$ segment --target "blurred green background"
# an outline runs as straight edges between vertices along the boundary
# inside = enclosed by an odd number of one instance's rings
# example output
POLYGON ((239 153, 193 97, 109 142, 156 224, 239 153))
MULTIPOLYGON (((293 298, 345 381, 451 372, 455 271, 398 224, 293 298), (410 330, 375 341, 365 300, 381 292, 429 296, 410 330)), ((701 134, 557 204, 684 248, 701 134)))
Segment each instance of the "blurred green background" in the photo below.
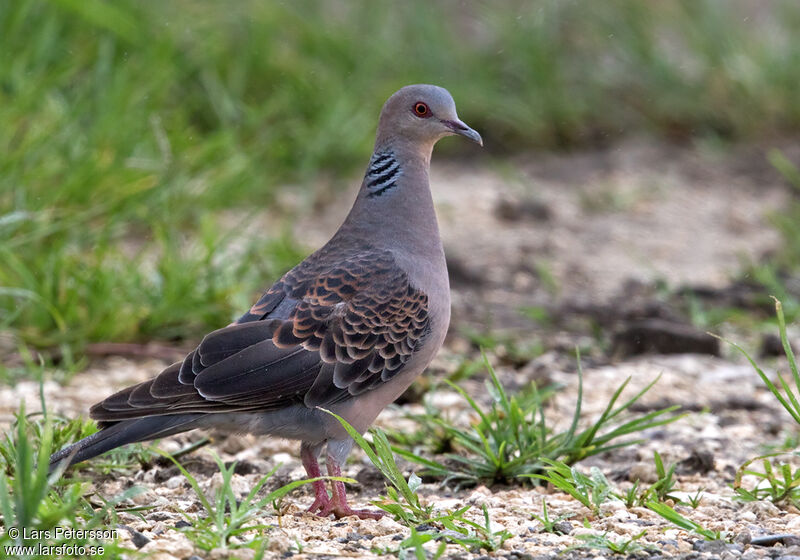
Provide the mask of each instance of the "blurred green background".
MULTIPOLYGON (((78 356, 88 341, 188 340, 227 322, 249 304, 257 288, 295 262, 308 250, 289 236, 252 235, 224 223, 225 209, 236 209, 244 226, 253 210, 272 206, 277 185, 291 185, 300 192, 354 180, 369 155, 377 113, 386 96, 406 83, 429 82, 445 86, 455 95, 461 116, 485 136, 488 160, 539 150, 562 150, 608 145, 629 134, 650 134, 671 142, 762 142, 792 133, 800 123, 800 4, 792 1, 577 2, 529 1, 284 2, 5 0, 0 9, 0 352, 57 347, 64 356, 78 356)), ((442 157, 456 157, 464 146, 454 142, 442 146, 442 157)))

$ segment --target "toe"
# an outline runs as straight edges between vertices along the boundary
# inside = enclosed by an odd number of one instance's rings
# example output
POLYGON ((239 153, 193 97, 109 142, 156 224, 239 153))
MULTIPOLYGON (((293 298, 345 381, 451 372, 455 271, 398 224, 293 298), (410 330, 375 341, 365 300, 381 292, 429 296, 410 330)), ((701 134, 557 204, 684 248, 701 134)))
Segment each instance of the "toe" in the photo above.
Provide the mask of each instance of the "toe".
POLYGON ((356 516, 361 519, 373 519, 378 520, 385 516, 383 512, 377 510, 359 509, 354 509, 348 507, 344 508, 338 508, 332 511, 337 519, 349 516, 356 516))

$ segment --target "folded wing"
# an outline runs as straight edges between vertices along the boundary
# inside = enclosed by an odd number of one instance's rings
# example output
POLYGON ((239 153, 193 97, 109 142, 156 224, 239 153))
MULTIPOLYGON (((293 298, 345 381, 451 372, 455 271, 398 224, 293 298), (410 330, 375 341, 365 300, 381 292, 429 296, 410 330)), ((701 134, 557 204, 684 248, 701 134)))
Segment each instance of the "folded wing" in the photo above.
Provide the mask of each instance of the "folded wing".
POLYGON ((152 380, 124 389, 92 407, 91 417, 105 423, 146 416, 182 413, 269 410, 302 403, 309 407, 329 405, 374 388, 396 376, 422 343, 430 328, 427 295, 413 286, 388 252, 365 250, 332 260, 324 247, 286 274, 236 323, 211 333, 183 361, 170 366, 152 380))

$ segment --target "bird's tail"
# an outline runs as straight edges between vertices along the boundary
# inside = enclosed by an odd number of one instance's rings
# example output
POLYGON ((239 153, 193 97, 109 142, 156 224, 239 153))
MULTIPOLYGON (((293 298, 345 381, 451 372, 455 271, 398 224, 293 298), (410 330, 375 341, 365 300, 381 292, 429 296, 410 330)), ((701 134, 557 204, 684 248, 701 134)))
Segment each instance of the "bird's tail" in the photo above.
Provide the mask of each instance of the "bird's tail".
POLYGON ((66 461, 66 466, 81 462, 123 445, 165 437, 188 430, 194 427, 195 422, 202 414, 184 414, 182 415, 154 416, 121 421, 110 425, 91 435, 51 455, 49 463, 50 472, 66 461))

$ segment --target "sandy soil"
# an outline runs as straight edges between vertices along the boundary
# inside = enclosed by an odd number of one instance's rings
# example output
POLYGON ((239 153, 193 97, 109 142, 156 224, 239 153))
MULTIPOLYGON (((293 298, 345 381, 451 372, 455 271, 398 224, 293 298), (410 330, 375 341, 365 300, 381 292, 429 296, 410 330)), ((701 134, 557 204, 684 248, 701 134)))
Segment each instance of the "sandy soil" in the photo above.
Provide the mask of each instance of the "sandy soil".
MULTIPOLYGON (((632 142, 611 150, 558 156, 521 157, 511 162, 434 165, 432 181, 448 257, 453 265, 453 329, 432 370, 435 376, 453 370, 462 354, 476 351, 461 334, 465 327, 487 322, 492 328, 513 326, 521 337, 530 324, 520 319, 519 308, 568 301, 606 302, 618 298, 631 278, 646 283, 661 280, 674 287, 687 283, 723 287, 745 259, 756 259, 776 246, 779 237, 768 226, 768 216, 785 202, 789 192, 763 162, 760 150, 742 149, 727 157, 708 148, 682 149, 632 142)), ((630 395, 661 374, 658 387, 644 398, 647 406, 681 405, 690 413, 676 423, 648 432, 643 443, 582 462, 580 468, 599 467, 619 489, 629 488, 633 480, 654 482, 653 450, 679 465, 678 488, 690 494, 704 492, 699 508, 678 507, 679 511, 711 530, 724 530, 736 537, 733 545, 698 544, 699 537, 673 527, 648 510, 609 500, 597 517, 570 497, 541 488, 479 487, 457 491, 427 482, 420 492, 440 509, 472 504, 470 514, 478 522, 483 504, 488 506, 494 530, 508 529, 513 535, 498 552, 466 551, 449 545, 445 558, 611 557, 601 549, 557 553, 580 542, 579 535, 606 534, 613 541, 646 531, 640 542, 654 547, 653 557, 756 558, 800 555, 798 545, 752 546, 748 539, 770 534, 800 534, 800 511, 763 502, 744 504, 733 500, 730 486, 737 468, 794 427, 749 367, 732 358, 681 354, 668 356, 652 355, 586 364, 585 420, 595 419, 620 381, 631 376, 630 395), (540 515, 545 499, 552 516, 569 515, 569 535, 545 534, 532 515, 540 515)), ((409 531, 394 521, 329 520, 299 513, 311 503, 311 492, 302 488, 285 500, 281 516, 267 510, 258 521, 269 526, 269 558, 372 557, 381 549, 395 549, 409 531)), ((179 511, 200 512, 198 499, 174 467, 156 466, 145 471, 94 480, 101 495, 112 496, 134 483, 147 489, 133 502, 157 506, 141 518, 122 513, 120 521, 149 540, 140 550, 152 558, 250 558, 252 550, 200 552, 174 526, 183 519, 179 511)), ((91 403, 125 385, 145 379, 165 365, 156 360, 134 361, 116 357, 98 361, 64 387, 48 382, 44 390, 52 410, 70 416, 86 412, 91 403)), ((213 446, 225 460, 238 460, 243 466, 234 477, 234 492, 242 495, 272 466, 281 463, 271 488, 303 476, 295 443, 238 436, 216 439, 213 446)), ((546 347, 546 353, 524 364, 497 360, 498 373, 505 384, 519 387, 537 375, 565 385, 547 411, 554 424, 567 423, 574 408, 577 383, 574 364, 560 349, 546 347)), ((326 215, 309 214, 296 225, 309 247, 325 241, 349 207, 349 195, 342 195, 326 215)), ((22 399, 30 411, 38 407, 38 385, 24 383, 0 390, 0 423, 7 425, 22 399)), ((346 474, 364 482, 351 493, 360 505, 379 495, 383 487, 362 454, 354 453, 346 474)), ((207 447, 185 460, 207 491, 220 482, 207 447)), ((431 397, 441 412, 466 424, 472 419, 466 406, 456 395, 441 390, 431 397)), ((417 403, 384 411, 377 424, 393 428, 404 425, 404 413, 420 409, 417 403)), ((487 398, 480 379, 470 379, 463 388, 480 399, 487 398)), ((161 444, 171 451, 200 436, 185 435, 161 444)), ((133 533, 120 532, 133 548, 133 533)), ((787 156, 798 151, 785 145, 787 156)))

